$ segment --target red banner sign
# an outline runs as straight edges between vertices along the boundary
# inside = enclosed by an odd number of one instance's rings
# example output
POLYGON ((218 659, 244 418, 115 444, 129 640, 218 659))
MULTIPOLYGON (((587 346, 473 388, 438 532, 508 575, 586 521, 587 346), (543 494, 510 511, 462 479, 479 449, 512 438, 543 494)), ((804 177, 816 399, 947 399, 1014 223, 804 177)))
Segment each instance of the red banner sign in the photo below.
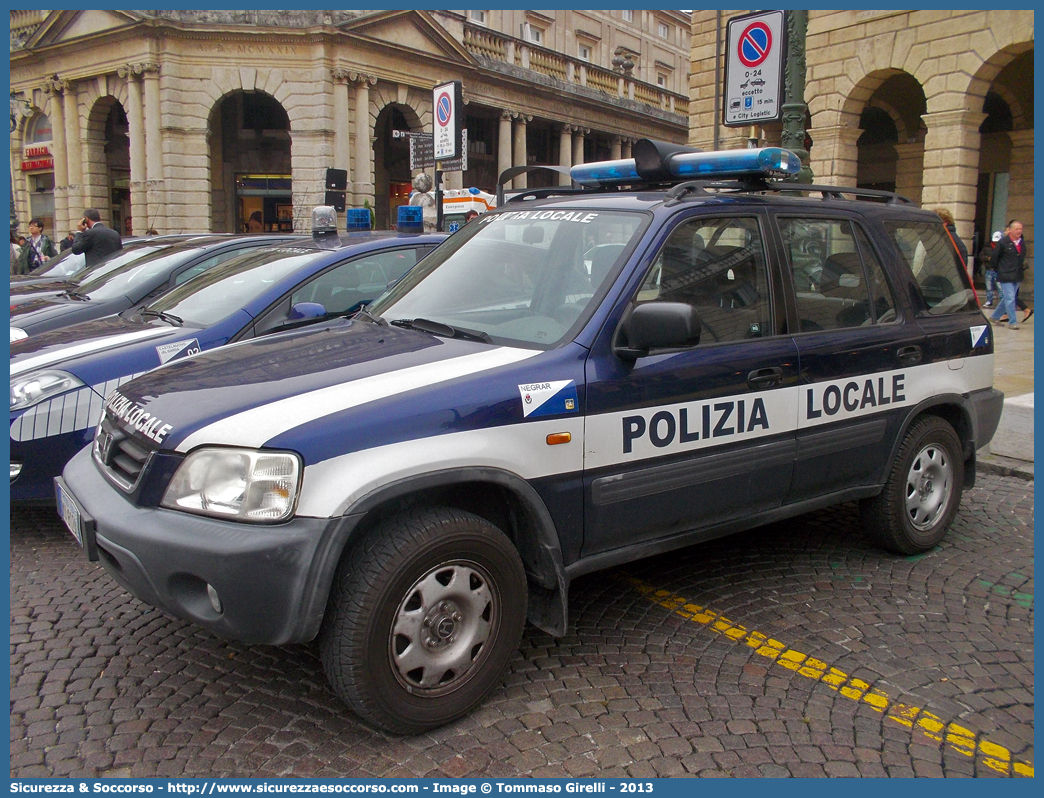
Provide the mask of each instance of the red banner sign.
POLYGON ((32 146, 30 147, 26 147, 24 154, 26 158, 35 158, 46 157, 51 155, 47 146, 32 146))
POLYGON ((41 159, 21 161, 21 171, 27 171, 53 169, 54 167, 54 162, 53 158, 45 158, 41 159))

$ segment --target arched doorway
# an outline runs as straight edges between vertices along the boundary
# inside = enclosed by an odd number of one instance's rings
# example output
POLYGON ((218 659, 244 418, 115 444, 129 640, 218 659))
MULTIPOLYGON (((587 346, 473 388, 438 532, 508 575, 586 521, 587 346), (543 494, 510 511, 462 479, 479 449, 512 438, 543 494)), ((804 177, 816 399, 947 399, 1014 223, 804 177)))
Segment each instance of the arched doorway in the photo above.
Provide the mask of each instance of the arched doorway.
MULTIPOLYGON (((380 230, 394 229, 397 221, 397 208, 408 203, 412 182, 412 175, 409 165, 409 139, 405 137, 393 137, 393 130, 423 132, 423 127, 417 113, 409 106, 393 103, 384 107, 378 116, 374 128, 375 142, 374 146, 375 222, 376 228, 380 230)), ((433 176, 433 169, 429 168, 428 172, 433 176)))
POLYGON ((1023 232, 1032 243, 1033 129, 1034 82, 1034 50, 1030 49, 1017 55, 1002 52, 996 57, 1007 61, 990 84, 980 109, 986 116, 979 129, 981 137, 974 229, 975 252, 985 246, 992 232, 1004 229, 1009 219, 1018 217, 1028 229, 1023 232))
MULTIPOLYGON (((114 96, 103 96, 96 101, 88 117, 85 139, 87 155, 84 164, 84 206, 98 208, 104 222, 123 235, 128 233, 131 222, 130 145, 127 115, 122 104, 114 96)), ((71 207, 69 211, 70 220, 75 224, 84 208, 71 207)))
POLYGON ((211 230, 222 232, 257 231, 258 224, 263 231, 293 231, 292 204, 291 138, 289 117, 280 103, 268 93, 253 91, 234 91, 222 98, 213 108, 209 122, 212 207, 211 230))
POLYGON ((886 76, 878 75, 880 83, 870 96, 860 115, 860 136, 857 142, 857 187, 894 191, 919 203, 922 195, 925 128, 921 118, 927 111, 926 97, 920 83, 907 72, 892 72, 886 76))
MULTIPOLYGON (((29 202, 29 218, 41 218, 48 234, 57 241, 66 232, 55 230, 55 214, 54 191, 55 186, 52 125, 48 115, 38 111, 27 124, 21 154, 22 160, 20 166, 27 182, 29 202)), ((74 209, 73 213, 80 212, 74 209)))
MULTIPOLYGON (((128 133, 128 119, 121 104, 114 102, 107 117, 105 125, 105 143, 104 148, 109 190, 109 201, 112 227, 123 235, 130 235, 132 229, 130 179, 130 143, 128 133)), ((74 215, 78 213, 78 209, 71 209, 74 215)))

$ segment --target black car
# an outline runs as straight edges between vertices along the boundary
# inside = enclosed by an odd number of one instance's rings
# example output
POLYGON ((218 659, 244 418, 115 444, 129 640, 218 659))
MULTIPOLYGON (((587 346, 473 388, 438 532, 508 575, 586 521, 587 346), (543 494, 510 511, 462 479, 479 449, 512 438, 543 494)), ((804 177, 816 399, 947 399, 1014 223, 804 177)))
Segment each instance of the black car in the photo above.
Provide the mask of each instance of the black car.
POLYGON ((630 159, 573 166, 570 176, 585 188, 528 188, 462 228, 353 319, 321 324, 193 355, 121 384, 109 394, 93 445, 74 456, 57 482, 58 508, 86 554, 138 598, 223 636, 270 645, 316 640, 332 690, 369 723, 397 733, 425 732, 481 704, 513 660, 526 620, 554 636, 566 634, 572 579, 842 502, 858 502, 864 526, 883 548, 909 556, 939 544, 975 480, 976 453, 997 430, 1003 396, 992 387, 994 342, 962 263, 938 216, 892 193, 775 180, 799 170, 798 156, 780 148, 703 152, 639 139, 630 159))
POLYGON ((196 236, 172 236, 161 238, 141 238, 125 242, 123 247, 89 268, 85 267, 85 255, 75 254, 69 249, 53 258, 41 267, 51 265, 43 272, 36 271, 19 277, 12 277, 10 287, 10 303, 11 307, 48 296, 52 296, 68 291, 75 291, 80 284, 99 278, 131 262, 171 246, 200 237, 196 236))
POLYGON ((155 243, 156 250, 111 270, 101 269, 102 273, 56 295, 36 298, 11 308, 11 342, 46 331, 118 313, 148 300, 249 249, 293 240, 295 236, 274 236, 269 234, 250 236, 219 235, 194 238, 186 242, 168 245, 155 243))

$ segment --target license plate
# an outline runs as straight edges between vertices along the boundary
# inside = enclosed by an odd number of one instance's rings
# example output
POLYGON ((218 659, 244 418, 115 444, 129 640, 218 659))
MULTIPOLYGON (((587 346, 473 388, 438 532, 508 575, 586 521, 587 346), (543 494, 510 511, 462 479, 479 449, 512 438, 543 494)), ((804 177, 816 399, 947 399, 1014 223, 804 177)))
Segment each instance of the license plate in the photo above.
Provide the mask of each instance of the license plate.
POLYGON ((73 536, 84 551, 89 561, 98 561, 99 557, 96 539, 96 527, 95 520, 83 510, 79 503, 70 491, 61 477, 56 477, 55 482, 57 510, 59 515, 73 536))
POLYGON ((78 507, 73 499, 69 496, 60 483, 56 484, 56 491, 58 510, 59 514, 69 530, 80 546, 83 547, 83 539, 81 527, 81 514, 78 507))

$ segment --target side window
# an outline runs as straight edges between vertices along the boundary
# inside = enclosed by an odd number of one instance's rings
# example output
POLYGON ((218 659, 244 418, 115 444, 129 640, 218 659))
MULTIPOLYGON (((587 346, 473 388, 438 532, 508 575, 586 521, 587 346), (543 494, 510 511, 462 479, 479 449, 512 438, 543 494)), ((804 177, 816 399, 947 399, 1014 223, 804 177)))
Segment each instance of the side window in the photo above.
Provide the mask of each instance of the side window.
POLYGON ((903 260, 909 268, 920 288, 929 315, 941 315, 968 310, 978 310, 966 270, 956 249, 941 222, 886 221, 884 225, 903 260))
POLYGON ((411 268, 417 262, 416 249, 408 249, 379 252, 340 265, 306 284, 291 295, 290 307, 301 302, 321 303, 329 314, 342 314, 355 309, 363 303, 371 301, 385 291, 389 283, 395 281, 411 268))
POLYGON ((891 290, 882 266, 874 251, 866 234, 859 225, 855 225, 856 236, 860 251, 863 256, 865 270, 868 276, 871 295, 874 321, 878 323, 885 323, 897 320, 894 296, 891 290))
POLYGON ((702 324, 700 345, 737 341, 770 335, 770 303, 763 242, 757 220, 752 217, 730 217, 726 218, 702 218, 685 222, 675 228, 654 261, 636 297, 639 303, 659 301, 688 303, 696 308, 702 324))
POLYGON ((175 276, 174 285, 179 285, 217 265, 233 258, 247 251, 246 249, 240 249, 236 250, 226 251, 206 259, 175 276))
POLYGON ((847 220, 779 217, 778 223, 794 285, 800 331, 805 332, 862 326, 871 324, 877 319, 861 260, 853 224, 847 220))

